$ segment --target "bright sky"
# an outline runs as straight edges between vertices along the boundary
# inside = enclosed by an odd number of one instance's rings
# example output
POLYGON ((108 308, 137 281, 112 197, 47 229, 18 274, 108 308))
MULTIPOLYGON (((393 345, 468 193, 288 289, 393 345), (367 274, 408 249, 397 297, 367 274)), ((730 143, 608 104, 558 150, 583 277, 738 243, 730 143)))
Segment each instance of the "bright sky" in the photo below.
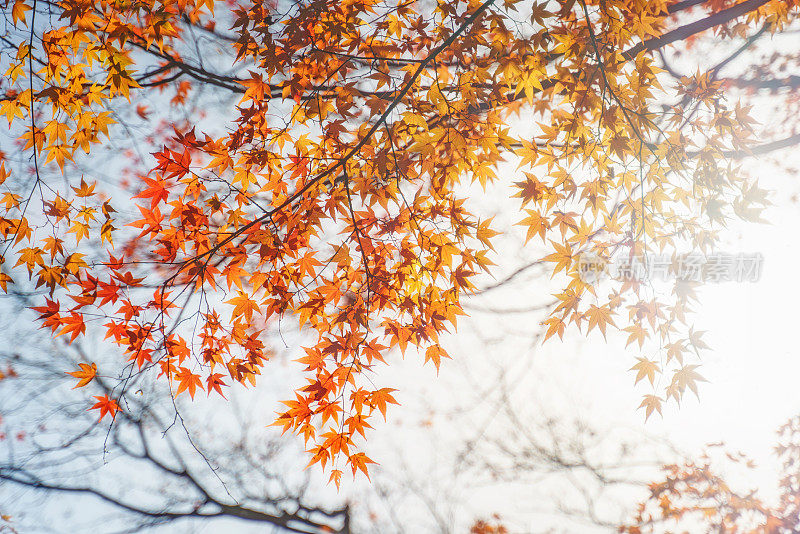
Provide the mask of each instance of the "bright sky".
POLYGON ((688 401, 681 410, 669 409, 660 425, 677 442, 696 448, 704 442, 724 441, 732 448, 746 453, 760 465, 759 478, 750 482, 765 490, 774 488, 777 481, 777 463, 771 452, 776 440, 775 429, 789 418, 800 413, 800 353, 797 349, 797 304, 800 293, 797 278, 800 267, 800 248, 792 235, 800 223, 800 211, 791 197, 799 189, 795 177, 781 176, 767 166, 761 179, 762 187, 772 188, 774 205, 764 216, 771 224, 761 225, 740 223, 730 227, 731 243, 726 249, 731 252, 760 252, 764 258, 761 279, 756 283, 740 283, 708 284, 702 291, 697 323, 700 328, 708 331, 707 339, 713 350, 707 351, 703 374, 710 382, 702 385, 699 401, 688 401))
MULTIPOLYGON (((733 254, 759 253, 764 257, 759 282, 706 283, 700 290, 693 321, 696 330, 707 331, 703 339, 712 349, 703 352, 701 374, 709 381, 699 384, 700 400, 688 391, 680 408, 673 402, 665 404, 663 417, 654 414, 647 423, 638 407, 642 394, 651 392, 645 380, 633 388, 634 373, 629 370, 639 352, 610 335, 607 343, 597 331, 586 337, 569 328, 564 341, 552 340, 532 348, 524 333, 534 334, 538 327, 530 315, 489 316, 475 312, 460 324, 458 334, 445 342, 456 360, 444 362, 437 379, 430 370, 420 370, 416 356, 393 368, 391 378, 400 389, 403 406, 397 419, 426 418, 411 398, 415 394, 432 402, 464 407, 479 390, 482 377, 488 385, 493 378, 492 362, 505 367, 512 379, 525 373, 522 411, 584 418, 592 425, 662 436, 688 455, 696 457, 706 444, 723 441, 728 451, 745 453, 758 464, 754 472, 737 469, 723 471, 736 490, 757 489, 765 499, 775 496, 779 477, 778 462, 772 453, 779 425, 800 412, 800 358, 796 346, 795 305, 800 299, 800 292, 795 277, 800 265, 800 247, 794 246, 790 230, 800 226, 800 212, 791 196, 800 189, 793 178, 760 163, 760 186, 771 190, 774 204, 763 216, 772 224, 730 222, 718 251, 733 254), (475 383, 466 382, 464 368, 471 368, 475 383)), ((439 460, 437 449, 444 449, 449 439, 458 446, 458 431, 430 429, 423 446, 392 425, 373 434, 374 438, 405 436, 403 446, 425 476, 439 460)), ((479 302, 490 306, 512 308, 543 301, 542 277, 531 273, 530 295, 520 295, 526 284, 517 284, 514 290, 479 302)), ((544 485, 541 489, 526 487, 511 491, 516 507, 496 495, 494 500, 475 488, 473 498, 481 494, 472 511, 493 507, 519 509, 531 492, 553 493, 553 485, 544 485)), ((504 263, 519 264, 513 243, 502 245, 504 263)), ((398 466, 389 453, 377 456, 388 469, 398 466)), ((480 416, 463 418, 476 430, 486 423, 480 416)), ((498 218, 517 216, 501 210, 505 200, 498 200, 498 218)), ((628 502, 628 511, 636 504, 628 502)))
POLYGON ((800 188, 793 177, 782 175, 766 164, 759 184, 771 190, 774 205, 763 215, 771 224, 732 223, 723 235, 729 242, 718 251, 733 253, 762 253, 763 259, 760 281, 754 283, 742 282, 708 283, 701 288, 694 318, 696 329, 707 331, 704 339, 711 349, 704 352, 701 373, 709 382, 700 384, 700 401, 688 391, 680 408, 672 402, 665 405, 663 418, 655 414, 643 425, 641 410, 629 417, 647 387, 631 388, 633 373, 628 371, 634 350, 621 355, 621 345, 600 343, 600 335, 592 334, 595 343, 585 343, 578 358, 587 367, 574 379, 581 384, 577 389, 591 390, 603 403, 594 408, 599 417, 618 418, 651 433, 662 434, 687 453, 699 453, 707 443, 723 441, 729 450, 744 452, 759 465, 753 475, 734 481, 767 493, 763 496, 774 495, 779 477, 778 463, 772 452, 778 427, 788 419, 800 413, 800 354, 797 348, 797 304, 800 294, 797 278, 800 267, 800 250, 792 236, 793 229, 800 226, 800 211, 792 196, 800 188))

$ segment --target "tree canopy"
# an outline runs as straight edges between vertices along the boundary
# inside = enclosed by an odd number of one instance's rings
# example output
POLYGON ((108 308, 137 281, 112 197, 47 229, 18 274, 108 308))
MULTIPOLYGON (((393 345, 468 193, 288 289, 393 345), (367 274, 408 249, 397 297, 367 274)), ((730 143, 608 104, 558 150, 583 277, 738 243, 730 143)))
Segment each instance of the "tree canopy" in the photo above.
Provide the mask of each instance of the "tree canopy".
POLYGON ((79 388, 103 376, 104 393, 86 399, 102 421, 125 409, 132 378, 149 372, 169 382, 174 395, 224 395, 232 383, 251 384, 269 367, 271 344, 289 318, 301 328, 305 379, 273 423, 302 437, 311 458, 338 484, 344 471, 368 473, 369 459, 359 445, 374 421, 397 403, 393 387, 377 387, 371 378, 410 346, 438 368, 449 356, 439 342, 464 313, 463 300, 504 256, 492 243, 501 230, 479 212, 484 189, 504 187, 529 241, 563 286, 544 325, 548 339, 572 328, 603 333, 618 328, 641 354, 634 362, 635 380, 651 384, 641 403, 647 417, 699 387, 699 351, 707 347, 689 315, 697 281, 680 273, 689 252, 711 255, 729 218, 759 221, 767 193, 738 164, 742 158, 800 142, 785 122, 760 130, 746 99, 753 90, 787 87, 798 80, 769 70, 794 61, 791 51, 740 68, 742 75, 722 75, 762 36, 779 36, 797 19, 798 3, 786 0, 586 1, 375 1, 5 0, 0 109, 10 125, 0 161, 0 288, 31 293, 43 327, 72 341, 93 332, 106 336, 128 364, 120 375, 106 376, 90 357, 71 372, 79 388), (581 271, 582 257, 607 265, 615 258, 641 259, 663 254, 675 279, 661 292, 648 277, 589 281, 581 271), (680 73, 681 55, 705 46, 720 56, 702 70, 680 73))

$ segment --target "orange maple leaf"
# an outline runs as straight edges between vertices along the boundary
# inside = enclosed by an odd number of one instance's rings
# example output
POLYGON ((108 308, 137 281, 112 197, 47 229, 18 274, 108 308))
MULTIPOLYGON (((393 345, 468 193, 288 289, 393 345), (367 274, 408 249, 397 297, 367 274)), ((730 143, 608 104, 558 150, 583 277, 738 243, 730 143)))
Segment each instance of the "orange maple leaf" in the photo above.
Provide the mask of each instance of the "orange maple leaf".
POLYGON ((115 417, 116 413, 120 408, 116 400, 112 399, 107 394, 102 396, 93 396, 98 402, 93 405, 90 409, 100 409, 100 415, 99 420, 102 420, 106 414, 110 414, 113 420, 115 417))
POLYGON ((80 379, 77 385, 75 385, 72 389, 83 387, 90 383, 96 377, 97 365, 94 363, 89 364, 83 363, 78 363, 80 370, 66 373, 76 378, 80 379))
POLYGON ((185 367, 180 367, 178 373, 174 376, 180 381, 175 395, 177 396, 187 389, 188 391, 192 399, 193 399, 195 392, 198 387, 202 388, 201 380, 199 376, 194 374, 188 369, 185 367))

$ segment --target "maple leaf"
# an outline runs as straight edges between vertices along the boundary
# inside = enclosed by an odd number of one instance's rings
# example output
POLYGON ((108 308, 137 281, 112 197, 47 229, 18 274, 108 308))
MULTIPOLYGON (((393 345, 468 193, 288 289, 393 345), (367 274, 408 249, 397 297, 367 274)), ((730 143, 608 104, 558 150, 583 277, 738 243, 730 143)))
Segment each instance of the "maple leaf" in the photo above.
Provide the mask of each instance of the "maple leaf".
POLYGON ((628 326, 622 329, 622 330, 630 333, 626 342, 626 347, 635 341, 637 341, 640 348, 642 347, 648 335, 647 331, 638 323, 628 326))
POLYGON ((555 15, 544 8, 545 3, 534 2, 532 6, 532 11, 530 19, 532 23, 537 24, 541 26, 545 26, 545 19, 546 19, 555 15))
POLYGON ((673 376, 672 382, 680 393, 682 394, 687 387, 699 398, 699 392, 697 388, 697 382, 707 381, 695 370, 700 366, 696 364, 688 364, 690 365, 685 365, 676 371, 673 376))
POLYGON ((12 16, 12 23, 16 26, 17 22, 20 21, 24 23, 26 27, 27 25, 26 17, 25 13, 33 9, 33 8, 25 3, 25 0, 15 0, 11 10, 12 16))
POLYGON ((342 471, 337 469, 333 469, 330 474, 329 483, 331 482, 335 483, 337 490, 340 489, 342 473, 342 471))
POLYGON ((491 239, 499 234, 500 232, 493 230, 490 226, 493 218, 491 218, 479 223, 476 232, 476 236, 481 242, 485 246, 489 248, 494 251, 494 248, 491 242, 491 239))
POLYGON ((88 184, 82 176, 79 187, 72 187, 78 197, 89 197, 93 195, 97 183, 88 184))
POLYGON ((541 215, 538 211, 526 209, 528 217, 516 224, 528 227, 526 237, 526 242, 538 234, 544 242, 546 238, 546 233, 550 227, 549 221, 541 215))
POLYGON ((551 240, 550 243, 556 251, 544 257, 543 261, 556 263, 551 276, 553 276, 563 269, 568 270, 572 264, 572 259, 573 257, 570 245, 566 244, 562 245, 556 242, 551 240))
POLYGON ((661 409, 663 399, 653 394, 644 395, 644 396, 639 408, 645 408, 645 414, 647 420, 653 412, 656 411, 661 415, 662 414, 661 409))
POLYGON ((652 385, 654 382, 656 373, 660 372, 660 368, 656 362, 643 357, 637 357, 638 362, 629 369, 637 371, 637 375, 634 383, 637 383, 646 376, 652 385))
POLYGON ((441 357, 447 358, 451 358, 444 349, 438 345, 431 345, 426 351, 424 357, 424 363, 427 363, 428 361, 432 361, 436 368, 438 373, 441 362, 441 357))
POLYGON ((707 344, 701 339, 705 332, 703 331, 694 331, 692 326, 689 331, 689 342, 695 350, 700 350, 709 348, 707 344))
POLYGON ((318 446, 308 451, 312 456, 306 468, 306 469, 319 462, 323 469, 324 469, 331 456, 331 452, 327 447, 323 446, 318 446))
MULTIPOLYGON (((223 375, 218 373, 214 373, 209 375, 206 380, 207 382, 207 392, 209 396, 212 390, 216 391, 219 395, 225 398, 225 395, 222 393, 221 386, 226 386, 226 384, 222 381, 223 375)), ((190 395, 193 393, 190 389, 190 395)))
POLYGON ((59 336, 67 333, 71 334, 69 342, 72 343, 80 335, 86 332, 86 325, 83 318, 83 315, 73 312, 69 316, 60 318, 59 323, 64 325, 58 334, 59 336))
POLYGON ((83 387, 90 383, 95 378, 97 370, 97 366, 94 362, 90 364, 78 363, 80 370, 66 373, 80 380, 72 389, 83 387))
POLYGON ((10 275, 9 275, 5 273, 0 273, 0 287, 3 291, 7 293, 8 289, 7 284, 9 283, 13 283, 13 280, 10 275))
POLYGON ((557 333, 559 336, 559 338, 563 338, 563 334, 566 327, 566 323, 560 318, 556 317, 552 317, 542 322, 542 324, 547 325, 547 330, 545 334, 545 340, 551 337, 557 333))
POLYGON ((188 391, 193 400, 195 392, 199 386, 202 390, 202 385, 200 377, 194 374, 186 367, 180 367, 179 372, 175 374, 175 378, 179 381, 178 387, 175 394, 176 397, 184 391, 188 391))
POLYGON ((598 327, 604 336, 606 335, 606 327, 608 324, 615 326, 614 322, 612 318, 613 311, 608 308, 591 305, 586 312, 586 316, 588 317, 588 328, 587 333, 591 331, 594 327, 598 327))
POLYGON ((238 291, 238 296, 226 301, 226 303, 234 305, 235 307, 232 314, 234 318, 238 316, 244 316, 246 321, 250 321, 254 312, 259 314, 260 310, 258 304, 251 299, 248 294, 242 291, 238 291))
POLYGON ((152 179, 144 175, 141 179, 144 181, 147 186, 143 191, 133 196, 133 198, 142 198, 151 200, 150 209, 155 208, 158 203, 166 201, 169 196, 169 192, 163 179, 152 179))
POLYGON ((348 462, 351 466, 353 474, 360 470, 369 479, 368 467, 366 466, 369 464, 375 464, 375 462, 373 461, 363 453, 357 453, 348 457, 348 462))
POLYGON ((392 404, 399 404, 391 394, 396 389, 390 388, 382 388, 373 392, 370 398, 370 404, 378 409, 386 421, 386 413, 387 403, 392 404))
POLYGON ((120 408, 116 400, 112 399, 107 394, 102 396, 93 396, 97 401, 90 409, 100 409, 100 415, 99 420, 102 420, 106 414, 109 414, 113 420, 117 412, 120 408))

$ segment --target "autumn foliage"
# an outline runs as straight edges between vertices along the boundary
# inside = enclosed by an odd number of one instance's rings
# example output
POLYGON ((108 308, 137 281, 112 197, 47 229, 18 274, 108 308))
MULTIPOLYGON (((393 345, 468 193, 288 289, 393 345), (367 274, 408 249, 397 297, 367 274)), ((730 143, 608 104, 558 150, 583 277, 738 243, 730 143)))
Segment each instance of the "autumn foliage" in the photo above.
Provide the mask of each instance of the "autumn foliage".
MULTIPOLYGON (((39 288, 36 310, 45 329, 72 342, 95 331, 114 343, 128 364, 121 376, 105 377, 111 390, 87 403, 102 418, 124 408, 126 376, 149 372, 171 383, 175 395, 224 394, 234 383, 253 384, 270 363, 269 337, 279 323, 291 319, 306 333, 300 364, 307 379, 277 416, 275 424, 302 437, 310 454, 338 484, 344 470, 367 473, 371 461, 357 443, 396 400, 394 388, 373 386, 369 375, 411 347, 437 368, 450 357, 440 344, 441 335, 456 328, 464 298, 498 259, 491 242, 500 230, 477 210, 482 188, 508 186, 521 228, 564 284, 545 326, 547 337, 562 336, 568 327, 606 334, 618 328, 641 354, 634 362, 635 380, 649 384, 642 404, 648 416, 697 387, 702 334, 688 320, 695 284, 679 279, 665 292, 653 293, 645 282, 610 280, 604 285, 583 281, 577 267, 580 255, 637 257, 655 253, 712 252, 727 217, 756 220, 767 202, 764 191, 734 161, 753 147, 755 121, 713 70, 671 80, 659 65, 658 55, 705 36, 733 46, 757 31, 778 33, 798 15, 796 2, 772 0, 533 2, 514 0, 402 2, 370 0, 275 2, 192 0, 6 0, 1 109, 15 142, 0 158, 0 288, 39 288), (502 161, 519 166, 512 178, 497 172, 502 161)), ((71 373, 83 387, 104 371, 89 361, 71 373)))
MULTIPOLYGON (((638 534, 678 529, 688 529, 693 532, 772 534, 796 532, 800 529, 800 472, 797 467, 800 454, 800 418, 794 417, 780 427, 775 452, 782 462, 782 474, 778 484, 780 494, 777 503, 766 502, 760 495, 759 488, 752 488, 746 491, 737 491, 731 487, 731 483, 715 469, 711 452, 722 447, 722 443, 711 444, 709 451, 695 461, 687 462, 683 465, 669 465, 664 468, 665 479, 649 484, 650 497, 640 504, 637 512, 630 522, 619 528, 621 533, 638 534)), ((726 452, 725 457, 728 464, 744 466, 748 471, 755 466, 745 455, 726 452)))

